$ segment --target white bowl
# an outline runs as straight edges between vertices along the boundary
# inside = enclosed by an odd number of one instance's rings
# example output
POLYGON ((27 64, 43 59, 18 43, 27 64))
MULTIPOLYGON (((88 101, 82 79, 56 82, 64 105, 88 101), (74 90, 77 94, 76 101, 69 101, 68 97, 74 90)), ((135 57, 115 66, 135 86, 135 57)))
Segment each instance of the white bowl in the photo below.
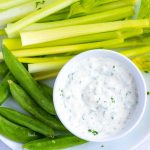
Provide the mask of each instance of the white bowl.
POLYGON ((89 141, 101 142, 115 140, 124 136, 133 130, 137 125, 140 121, 144 113, 144 112, 146 105, 147 93, 146 89, 146 85, 143 77, 140 71, 131 60, 124 56, 116 52, 108 50, 104 50, 100 49, 101 50, 92 50, 84 52, 76 56, 72 59, 62 68, 57 77, 54 86, 54 90, 53 97, 55 109, 58 116, 60 120, 67 129, 73 134, 82 139, 89 141), (73 67, 74 63, 83 59, 83 58, 90 57, 90 56, 99 57, 106 57, 118 60, 118 61, 127 66, 129 71, 133 76, 136 84, 138 95, 138 103, 132 115, 130 120, 128 120, 128 123, 127 123, 125 128, 115 135, 108 137, 104 138, 100 138, 96 136, 92 137, 86 136, 86 137, 82 135, 78 132, 78 130, 75 131, 70 125, 69 123, 65 122, 64 117, 63 111, 62 109, 61 100, 58 94, 58 88, 63 84, 64 80, 64 78, 68 73, 71 67, 73 67))

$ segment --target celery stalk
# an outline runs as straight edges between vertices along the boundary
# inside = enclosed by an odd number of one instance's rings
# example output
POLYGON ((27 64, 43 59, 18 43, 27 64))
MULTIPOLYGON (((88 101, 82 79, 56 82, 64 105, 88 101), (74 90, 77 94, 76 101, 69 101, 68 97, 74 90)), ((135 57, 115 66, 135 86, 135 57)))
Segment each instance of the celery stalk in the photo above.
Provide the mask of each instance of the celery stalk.
POLYGON ((80 1, 78 0, 56 0, 47 6, 43 7, 43 8, 31 13, 20 20, 14 23, 13 26, 9 27, 6 27, 6 33, 11 36, 12 35, 29 25, 40 20, 41 19, 48 16, 49 15, 53 14, 58 11, 63 9, 69 6, 75 2, 80 1))
POLYGON ((110 3, 93 8, 95 9, 89 10, 89 12, 85 12, 85 14, 91 14, 105 11, 109 10, 123 7, 128 6, 133 6, 134 4, 135 3, 131 0, 126 0, 128 1, 123 0, 119 1, 121 0, 117 1, 112 3, 110 3))
POLYGON ((61 69, 63 66, 69 59, 63 59, 61 60, 53 61, 41 63, 28 64, 28 70, 30 73, 34 73, 47 71, 51 71, 61 69))
MULTIPOLYGON (((20 19, 26 15, 36 11, 38 9, 36 5, 36 1, 30 1, 32 2, 25 3, 21 5, 14 7, 11 8, 3 11, 1 12, 0 13, 0 26, 9 23, 16 21, 19 19, 20 19)), ((46 6, 52 3, 55 0, 47 0, 43 5, 42 3, 41 8, 46 6)))
POLYGON ((100 5, 113 2, 117 1, 119 0, 99 0, 101 1, 96 1, 95 5, 97 6, 100 5))
POLYGON ((8 23, 16 21, 22 17, 23 17, 28 14, 34 11, 36 11, 35 2, 28 2, 30 3, 26 3, 12 8, 5 10, 1 12, 0 13, 0 26, 4 25, 8 23))
POLYGON ((150 53, 150 46, 146 46, 144 47, 140 47, 132 49, 125 50, 121 51, 122 54, 128 57, 132 57, 130 58, 137 56, 143 55, 147 53, 150 53))
POLYGON ((6 9, 20 5, 27 2, 31 2, 33 0, 1 0, 0 3, 0 9, 6 9))
POLYGON ((57 46, 70 45, 86 43, 95 42, 100 42, 98 41, 113 39, 122 37, 121 32, 117 31, 112 32, 100 33, 88 35, 76 37, 64 39, 53 41, 45 43, 34 45, 26 46, 22 46, 21 40, 19 38, 17 39, 11 39, 7 38, 3 40, 3 45, 5 45, 8 49, 13 50, 22 49, 37 48, 46 47, 57 46))
POLYGON ((31 75, 35 78, 34 79, 38 81, 43 80, 50 79, 56 77, 59 72, 59 70, 57 71, 58 70, 54 71, 50 71, 46 72, 35 73, 31 75))
POLYGON ((36 58, 35 57, 33 58, 18 58, 19 61, 23 63, 28 63, 32 64, 33 63, 37 63, 50 62, 50 61, 54 62, 55 61, 65 60, 69 59, 68 60, 73 57, 71 56, 65 56, 61 57, 44 57, 38 58, 40 57, 36 58))
POLYGON ((145 28, 150 26, 150 24, 149 19, 145 19, 141 20, 128 20, 111 22, 103 23, 90 24, 82 25, 70 26, 57 28, 44 30, 39 31, 21 32, 21 36, 22 44, 23 46, 28 45, 37 44, 46 42, 51 41, 68 38, 85 35, 105 32, 118 30, 122 29, 137 28, 145 28))
POLYGON ((75 25, 84 24, 93 23, 102 22, 106 22, 113 21, 125 18, 133 15, 134 13, 134 8, 131 6, 126 6, 128 7, 119 8, 111 10, 108 11, 95 14, 84 16, 76 18, 69 19, 60 21, 45 23, 36 23, 29 26, 23 29, 23 31, 28 31, 41 30, 53 28, 68 26, 75 25))
MULTIPOLYGON (((79 52, 89 50, 91 49, 102 48, 106 47, 110 45, 115 45, 121 43, 125 42, 124 41, 123 39, 112 39, 114 40, 110 40, 99 42, 90 43, 82 44, 72 45, 64 46, 48 47, 38 48, 32 49, 28 49, 13 51, 11 52, 17 57, 26 57, 37 56, 57 54, 72 52, 79 52)), ((3 59, 3 56, 1 52, 0 55, 0 59, 3 59)))
POLYGON ((132 30, 128 29, 130 30, 125 31, 127 30, 123 31, 122 30, 122 35, 124 39, 125 39, 138 36, 143 34, 143 29, 130 29, 132 30))
POLYGON ((141 69, 139 70, 146 71, 150 71, 150 54, 146 54, 146 55, 139 56, 132 59, 132 61, 141 69))
POLYGON ((63 13, 59 14, 54 14, 42 19, 39 21, 37 22, 40 23, 41 23, 53 21, 57 21, 66 19, 68 14, 66 13, 63 13))

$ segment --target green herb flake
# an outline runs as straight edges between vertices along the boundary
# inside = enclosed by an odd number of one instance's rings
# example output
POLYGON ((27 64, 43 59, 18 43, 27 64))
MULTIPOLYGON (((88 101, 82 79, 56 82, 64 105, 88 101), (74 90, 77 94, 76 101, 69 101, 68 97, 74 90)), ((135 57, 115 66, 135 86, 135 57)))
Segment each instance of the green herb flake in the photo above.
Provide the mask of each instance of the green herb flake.
POLYGON ((94 130, 90 129, 87 131, 91 133, 95 136, 98 135, 98 132, 94 130))
POLYGON ((150 95, 150 91, 147 91, 147 95, 150 95))
POLYGON ((43 8, 42 7, 41 5, 42 5, 47 1, 43 0, 35 0, 36 4, 36 8, 39 9, 43 8))
POLYGON ((111 99, 112 103, 115 103, 115 100, 112 96, 111 99))

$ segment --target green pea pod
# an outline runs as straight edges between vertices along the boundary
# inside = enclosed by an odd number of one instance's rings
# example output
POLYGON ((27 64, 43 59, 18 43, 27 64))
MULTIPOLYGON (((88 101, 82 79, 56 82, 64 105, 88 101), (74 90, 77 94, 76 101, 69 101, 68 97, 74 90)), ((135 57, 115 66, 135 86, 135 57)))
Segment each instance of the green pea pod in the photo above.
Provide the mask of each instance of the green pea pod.
POLYGON ((56 114, 55 111, 53 103, 53 101, 49 100, 43 93, 39 87, 37 82, 35 81, 31 75, 25 68, 17 59, 6 47, 2 47, 3 55, 5 62, 8 67, 10 71, 14 76, 15 78, 18 82, 29 94, 42 108, 51 114, 56 114))
POLYGON ((55 129, 60 130, 66 130, 59 120, 55 117, 56 116, 51 115, 45 111, 34 102, 20 86, 13 82, 11 82, 9 81, 10 90, 13 97, 16 102, 19 103, 20 106, 28 112, 32 114, 33 116, 47 124, 49 126, 55 129))
POLYGON ((41 135, 29 129, 18 125, 11 122, 4 118, 5 117, 0 116, 0 134, 14 141, 24 143, 38 139, 42 136, 41 135))
POLYGON ((5 62, 1 62, 0 65, 0 77, 1 77, 5 76, 8 71, 9 71, 7 65, 6 66, 5 62))
POLYGON ((48 126, 36 119, 32 117, 21 113, 9 108, 4 107, 0 107, 0 113, 2 116, 15 123, 28 128, 32 130, 42 134, 49 137, 54 137, 54 133, 53 129, 52 129, 48 126))
POLYGON ((0 105, 5 102, 5 101, 9 96, 10 92, 8 84, 8 82, 6 81, 11 80, 15 80, 11 73, 9 73, 11 72, 7 73, 5 77, 3 79, 0 85, 0 105))
POLYGON ((49 139, 43 139, 37 140, 27 143, 23 145, 23 148, 29 150, 58 150, 71 147, 74 146, 75 146, 86 143, 87 142, 83 140, 76 137, 72 135, 72 136, 59 137, 55 139, 51 140, 49 139))
POLYGON ((48 86, 49 85, 47 85, 43 83, 39 83, 41 89, 45 95, 46 96, 51 98, 52 101, 53 99, 53 88, 48 86))

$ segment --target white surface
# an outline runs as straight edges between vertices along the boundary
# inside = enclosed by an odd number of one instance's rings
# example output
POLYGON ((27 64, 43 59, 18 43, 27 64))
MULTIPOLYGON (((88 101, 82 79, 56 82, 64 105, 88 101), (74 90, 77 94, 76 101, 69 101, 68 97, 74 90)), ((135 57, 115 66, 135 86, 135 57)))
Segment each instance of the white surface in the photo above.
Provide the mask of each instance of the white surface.
MULTIPOLYGON (((148 97, 147 107, 146 105, 146 110, 142 119, 138 126, 130 133, 126 136, 122 138, 111 142, 95 143, 93 142, 82 145, 77 147, 67 149, 70 150, 97 150, 101 149, 105 150, 129 150, 133 148, 134 146, 134 149, 142 143, 143 143, 143 139, 144 141, 149 135, 150 137, 150 118, 149 120, 150 112, 150 108, 149 110, 150 104, 150 94, 148 97), (105 145, 104 146, 102 149, 101 146, 101 145, 105 145)), ((21 144, 18 144, 7 139, 1 136, 0 135, 0 139, 6 144, 14 150, 21 150, 21 144)), ((21 111, 21 109, 15 102, 10 99, 10 100, 5 103, 5 105, 6 105, 13 108, 17 109, 21 111)), ((147 85, 148 90, 150 91, 150 74, 144 74, 147 85)), ((145 150, 149 148, 147 145, 146 146, 144 149, 139 149, 141 150, 145 150)), ((0 150, 2 150, 1 147, 0 150)), ((149 144, 148 142, 147 144, 149 144)))
MULTIPOLYGON (((146 87, 145 82, 141 73, 137 67, 133 63, 133 62, 124 56, 116 52, 108 50, 90 50, 92 51, 87 51, 80 54, 76 56, 72 59, 62 68, 57 77, 56 80, 54 87, 54 94, 53 96, 54 100, 54 104, 56 111, 57 114, 59 118, 65 127, 72 133, 80 138, 84 139, 88 141, 96 141, 98 142, 111 141, 115 139, 119 138, 125 135, 131 131, 133 129, 134 129, 139 122, 140 121, 145 109, 146 103, 146 87), (127 67, 128 71, 132 74, 133 77, 137 87, 138 97, 138 103, 135 110, 134 111, 131 118, 126 125, 126 127, 122 130, 115 134, 109 137, 104 137, 106 138, 96 135, 98 136, 93 136, 88 134, 84 134, 79 130, 83 130, 87 127, 85 127, 82 129, 79 127, 77 130, 76 123, 74 127, 69 120, 68 122, 68 113, 64 107, 63 108, 64 104, 61 97, 60 96, 59 89, 64 89, 64 85, 66 84, 66 80, 68 77, 68 75, 72 69, 73 67, 73 72, 76 67, 77 63, 75 62, 81 62, 81 60, 83 60, 91 58, 91 57, 100 58, 112 58, 110 59, 115 60, 121 64, 122 64, 122 67, 127 67)), ((112 126, 108 126, 109 129, 112 126)), ((128 79, 125 79, 125 83, 126 81, 128 79)), ((128 77, 123 76, 126 78, 128 77)), ((73 103, 72 108, 74 105, 73 103)), ((75 120, 76 118, 72 119, 75 120)), ((78 113, 78 108, 77 111, 78 113)), ((95 127, 90 127, 93 128, 95 127)))
MULTIPOLYGON (((142 119, 140 123, 135 130, 133 130, 131 134, 117 141, 115 141, 112 143, 94 143, 86 144, 90 146, 88 147, 82 146, 79 148, 80 147, 74 148, 71 149, 74 150, 119 150, 129 150, 134 147, 134 150, 150 150, 150 118, 149 120, 150 112, 150 96, 148 96, 148 101, 147 105, 146 110, 142 119), (104 148, 100 147, 103 145, 104 145, 104 148), (90 147, 94 147, 93 149, 90 147)), ((1 136, 0 137, 1 141, 0 142, 0 150, 12 150, 10 149, 17 150, 21 150, 20 146, 17 144, 8 140, 7 140, 1 136), (5 144, 3 143, 4 141, 5 143, 5 144), (7 145, 9 146, 6 146, 7 145), (10 147, 12 148, 9 148, 10 147)), ((145 74, 145 78, 148 86, 147 85, 149 92, 150 90, 150 74, 145 74)), ((17 105, 10 101, 10 106, 16 108, 17 105)))

